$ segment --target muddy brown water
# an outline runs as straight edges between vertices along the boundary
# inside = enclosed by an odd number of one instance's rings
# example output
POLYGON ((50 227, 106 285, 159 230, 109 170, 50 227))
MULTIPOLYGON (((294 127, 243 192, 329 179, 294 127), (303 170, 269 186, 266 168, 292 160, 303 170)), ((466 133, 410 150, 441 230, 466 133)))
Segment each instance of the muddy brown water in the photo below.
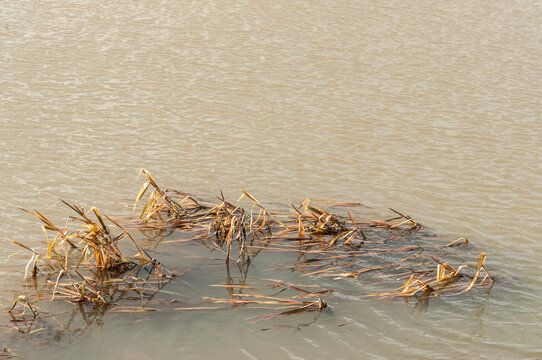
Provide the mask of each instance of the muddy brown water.
MULTIPOLYGON (((95 355, 105 358, 339 359, 370 358, 536 358, 542 356, 541 296, 542 114, 542 9, 538 1, 447 2, 259 1, 119 1, 103 3, 49 0, 45 1, 2 1, 0 12, 0 248, 3 265, 0 304, 6 310, 23 283, 19 249, 4 239, 11 238, 40 247, 41 231, 35 221, 15 208, 37 208, 54 217, 67 213, 56 203, 58 197, 100 208, 108 214, 125 214, 140 185, 135 181, 139 167, 147 167, 161 183, 207 197, 222 191, 235 200, 243 187, 269 206, 307 197, 362 202, 369 213, 385 214, 387 206, 407 213, 432 230, 442 242, 466 235, 474 246, 473 254, 487 250, 487 264, 499 280, 489 295, 482 293, 434 300, 421 312, 401 302, 349 297, 347 291, 328 297, 332 312, 323 313, 312 325, 261 331, 267 325, 247 323, 248 314, 238 311, 179 313, 107 313, 87 327, 78 314, 71 332, 56 336, 48 328, 25 336, 12 335, 4 313, 2 343, 26 357, 67 358, 95 355)), ((185 281, 202 286, 224 278, 197 260, 201 250, 170 246, 158 251, 176 270, 193 269, 185 281)), ((254 267, 260 275, 280 258, 269 258, 254 267)), ((308 315, 297 323, 311 322, 308 315)))

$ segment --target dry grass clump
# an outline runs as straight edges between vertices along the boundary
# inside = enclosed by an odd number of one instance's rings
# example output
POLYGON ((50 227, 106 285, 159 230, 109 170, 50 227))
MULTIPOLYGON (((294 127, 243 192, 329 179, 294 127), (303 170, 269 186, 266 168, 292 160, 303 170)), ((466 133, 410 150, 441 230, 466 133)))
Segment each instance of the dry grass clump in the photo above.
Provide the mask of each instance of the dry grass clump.
POLYGON ((139 216, 142 222, 152 225, 153 221, 157 223, 159 227, 163 227, 165 223, 171 226, 179 227, 188 226, 183 220, 190 220, 190 214, 206 209, 206 207, 198 202, 189 195, 177 190, 168 189, 162 190, 154 180, 149 172, 145 169, 141 169, 139 174, 138 179, 143 175, 149 180, 143 184, 136 198, 132 212, 135 212, 137 204, 148 191, 151 187, 146 201, 142 207, 139 216))
MULTIPOLYGON (((476 263, 465 265, 463 247, 469 244, 464 237, 445 245, 414 240, 424 227, 409 216, 392 209, 393 218, 382 220, 357 218, 348 211, 340 213, 331 210, 356 207, 357 203, 333 203, 324 208, 319 202, 307 199, 283 211, 269 211, 253 195, 243 190, 237 202, 228 201, 221 192, 214 203, 202 202, 181 191, 160 187, 147 170, 141 169, 139 176, 147 179, 136 196, 132 213, 137 212, 137 220, 128 225, 152 235, 146 240, 149 246, 158 247, 161 233, 184 232, 194 237, 179 239, 183 243, 192 242, 223 253, 227 277, 226 283, 212 285, 227 290, 227 297, 200 297, 195 303, 169 310, 200 310, 244 307, 273 310, 268 314, 248 318, 253 321, 269 320, 277 317, 315 311, 319 314, 327 305, 324 298, 332 289, 307 289, 315 285, 296 285, 283 280, 248 277, 251 262, 261 253, 272 252, 284 255, 288 260, 269 271, 297 272, 300 278, 325 278, 337 281, 362 281, 368 291, 358 296, 417 298, 422 301, 434 296, 457 295, 482 285, 491 286, 495 280, 485 267, 486 253, 481 253, 476 263), (235 282, 230 274, 230 265, 234 261, 242 276, 235 282), (242 199, 250 205, 244 208, 240 205, 242 199)), ((37 251, 17 241, 12 242, 31 252, 25 271, 25 278, 36 279, 40 274, 44 276, 54 299, 62 299, 77 303, 101 304, 107 310, 119 304, 116 311, 161 311, 144 307, 173 277, 166 269, 132 238, 124 226, 93 208, 88 209, 62 201, 74 213, 64 227, 59 227, 37 210, 27 212, 41 221, 47 246, 44 252, 37 251), (121 301, 131 298, 131 294, 141 301, 135 306, 122 306, 121 301), (134 255, 126 255, 127 251, 134 251, 134 255)), ((25 294, 15 300, 10 312, 17 306, 30 309, 35 318, 37 308, 25 294)))
MULTIPOLYGON (((213 249, 225 249, 227 264, 235 245, 238 255, 237 264, 245 264, 262 251, 276 251, 296 253, 300 260, 288 269, 301 272, 303 276, 331 277, 337 280, 347 278, 358 278, 365 273, 376 272, 387 281, 404 282, 397 292, 371 294, 371 296, 415 296, 422 290, 434 297, 446 292, 457 293, 468 291, 478 285, 491 285, 495 280, 484 267, 485 253, 481 254, 477 265, 459 265, 456 269, 437 257, 447 249, 469 244, 465 237, 445 245, 410 245, 394 247, 393 243, 424 228, 409 216, 390 208, 396 216, 386 220, 356 219, 348 212, 346 216, 339 216, 313 204, 310 199, 306 199, 297 206, 291 203, 292 211, 271 213, 252 195, 243 190, 240 199, 246 197, 252 201, 253 205, 250 211, 226 201, 222 193, 218 198, 220 203, 203 205, 188 195, 179 191, 162 190, 147 171, 142 169, 140 173, 148 177, 136 199, 136 204, 150 187, 154 189, 149 196, 140 214, 143 224, 152 221, 154 227, 166 228, 177 225, 196 231, 201 229, 201 234, 194 239, 213 249), (368 240, 365 231, 379 232, 378 240, 368 240), (469 268, 477 268, 476 274, 472 275, 463 272, 469 268), (190 208, 180 207, 189 198, 190 208), (182 194, 179 201, 169 194, 182 194), (486 276, 479 282, 479 276, 482 270, 486 276), (156 202, 158 206, 147 206, 156 202), (437 269, 432 268, 436 261, 437 269)), ((350 207, 358 205, 353 203, 337 203, 333 205, 350 207)))
POLYGON ((146 267, 152 270, 153 275, 163 276, 163 267, 135 242, 131 235, 119 224, 114 220, 106 216, 102 216, 97 208, 93 208, 87 211, 81 207, 61 201, 76 214, 69 217, 65 227, 59 227, 37 210, 31 211, 20 209, 39 219, 43 223, 42 228, 45 234, 47 246, 45 253, 41 253, 15 240, 10 241, 32 252, 32 256, 28 262, 25 271, 25 278, 36 278, 39 273, 43 273, 47 279, 55 278, 52 296, 53 301, 58 294, 70 297, 72 300, 82 302, 86 301, 107 302, 103 295, 108 288, 108 277, 112 274, 125 276, 146 267), (128 239, 136 252, 133 256, 128 257, 121 252, 118 244, 124 239, 128 239), (74 229, 69 228, 70 222, 78 225, 74 229), (111 225, 117 227, 121 231, 112 231, 111 225), (68 278, 68 282, 60 282, 64 278, 68 278))

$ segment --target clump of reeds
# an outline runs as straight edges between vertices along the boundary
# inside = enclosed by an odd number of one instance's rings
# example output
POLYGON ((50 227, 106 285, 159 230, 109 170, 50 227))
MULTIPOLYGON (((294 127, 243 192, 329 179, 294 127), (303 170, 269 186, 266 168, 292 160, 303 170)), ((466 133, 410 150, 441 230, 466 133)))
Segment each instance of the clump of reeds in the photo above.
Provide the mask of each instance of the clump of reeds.
MULTIPOLYGON (((137 197, 135 207, 149 186, 153 188, 139 216, 144 223, 153 221, 153 226, 166 228, 172 226, 188 227, 193 230, 201 229, 201 234, 194 239, 203 243, 210 248, 225 248, 226 256, 225 262, 229 262, 233 244, 237 245, 238 263, 246 263, 264 249, 271 251, 296 252, 302 260, 290 267, 306 276, 331 277, 335 279, 356 278, 370 272, 380 272, 387 281, 394 280, 399 283, 407 276, 406 282, 401 286, 400 291, 371 294, 382 296, 414 296, 423 290, 426 294, 437 296, 444 292, 456 293, 471 290, 474 286, 494 283, 494 279, 484 267, 485 253, 481 254, 477 265, 461 265, 456 268, 437 258, 439 250, 469 244, 464 237, 446 245, 410 245, 397 247, 380 245, 422 230, 422 226, 409 216, 392 209, 396 216, 386 220, 356 219, 349 213, 342 217, 313 204, 310 199, 306 199, 297 206, 291 202, 292 212, 271 213, 252 195, 243 190, 240 198, 247 197, 254 203, 250 212, 227 201, 222 193, 218 198, 220 203, 203 205, 190 196, 180 191, 162 190, 147 171, 142 168, 141 173, 148 178, 137 197), (369 240, 363 231, 374 231, 387 232, 388 240, 369 240), (469 268, 478 268, 475 275, 466 274, 463 270, 469 268), (189 209, 180 206, 187 200, 191 200, 189 209), (477 280, 482 270, 486 276, 481 281, 477 280), (172 195, 183 195, 177 201, 172 195), (430 266, 437 262, 436 271, 430 266)), ((351 203, 338 203, 337 206, 356 206, 351 203)))
POLYGON ((33 253, 25 269, 25 278, 36 278, 41 271, 48 278, 55 277, 52 299, 59 293, 69 296, 77 301, 92 301, 107 302, 102 293, 105 288, 104 278, 113 273, 121 275, 144 267, 149 266, 155 275, 162 275, 163 268, 158 261, 150 257, 148 253, 137 244, 129 233, 117 222, 107 216, 102 216, 97 208, 93 208, 88 211, 81 207, 61 201, 76 214, 68 218, 77 225, 75 229, 70 229, 68 222, 65 227, 59 227, 37 210, 31 211, 21 209, 37 218, 42 222, 47 246, 45 253, 41 253, 15 240, 9 240, 33 253), (133 256, 128 257, 119 249, 119 243, 124 239, 128 239, 136 252, 133 256), (111 225, 117 227, 121 231, 112 231, 111 225), (63 277, 69 278, 69 282, 60 282, 63 277))
POLYGON ((437 268, 433 276, 428 278, 423 281, 420 278, 413 275, 408 280, 399 294, 402 296, 412 296, 422 290, 425 292, 438 292, 440 290, 445 289, 459 279, 466 276, 462 271, 462 269, 469 268, 477 268, 476 273, 471 278, 466 288, 462 289, 462 292, 469 291, 475 285, 477 280, 482 272, 483 271, 485 275, 479 284, 486 284, 489 282, 494 282, 495 280, 487 270, 485 266, 486 253, 481 252, 476 265, 461 265, 456 269, 450 265, 431 256, 429 257, 437 263, 437 268))
POLYGON ((144 226, 151 226, 156 228, 173 227, 190 229, 203 228, 207 230, 198 238, 209 240, 212 246, 224 247, 227 253, 226 262, 230 262, 232 243, 237 244, 238 250, 237 262, 242 263, 249 259, 247 252, 248 242, 252 242, 256 239, 265 237, 271 234, 271 225, 279 224, 288 229, 288 228, 266 210, 259 201, 246 191, 240 196, 249 198, 254 204, 250 212, 225 200, 223 193, 217 198, 221 201, 216 204, 204 204, 196 200, 191 196, 178 190, 162 189, 154 180, 150 173, 146 169, 141 169, 140 174, 145 176, 148 180, 142 186, 136 198, 133 209, 134 213, 138 203, 148 191, 147 198, 138 215, 144 226))
POLYGON ((183 227, 183 220, 190 220, 190 214, 206 208, 189 195, 180 191, 171 189, 162 189, 154 180, 150 173, 145 169, 141 169, 139 174, 138 179, 143 175, 148 179, 142 186, 136 197, 133 209, 134 213, 139 200, 148 192, 147 200, 142 207, 139 216, 144 223, 150 223, 155 220, 161 228, 165 222, 172 226, 179 227, 183 227))
MULTIPOLYGON (((433 296, 453 295, 468 291, 480 285, 491 285, 495 280, 485 267, 486 253, 481 253, 476 264, 459 260, 457 248, 469 245, 464 237, 445 245, 412 241, 414 235, 424 228, 410 217, 392 209, 393 218, 381 220, 357 218, 350 213, 336 213, 335 209, 360 205, 353 203, 336 203, 329 209, 310 199, 306 199, 287 210, 269 211, 251 194, 243 190, 237 202, 228 201, 221 192, 215 203, 198 201, 186 192, 160 187, 147 170, 141 168, 140 175, 147 178, 134 200, 133 213, 139 208, 137 221, 128 225, 141 230, 149 230, 158 237, 160 232, 185 231, 195 237, 181 241, 194 242, 223 253, 228 281, 222 285, 227 291, 228 297, 202 297, 196 305, 177 308, 173 310, 202 310, 229 307, 254 306, 274 309, 272 313, 250 318, 256 321, 313 311, 319 312, 327 306, 324 296, 330 293, 332 289, 306 290, 310 285, 296 285, 283 280, 259 279, 259 283, 247 281, 251 261, 262 252, 275 252, 295 256, 296 260, 281 264, 272 270, 296 271, 302 277, 324 277, 336 280, 355 279, 366 282, 369 286, 385 286, 389 290, 363 294, 359 296, 418 298, 424 301, 433 296), (230 276, 230 263, 234 256, 242 276, 236 284, 230 276), (244 209, 239 201, 244 198, 249 199, 251 206, 244 209)), ((35 278, 40 274, 45 274, 52 293, 52 299, 61 298, 80 303, 113 304, 128 292, 135 291, 142 300, 146 298, 144 286, 150 284, 159 285, 149 296, 153 296, 173 277, 163 274, 167 270, 133 239, 124 226, 93 208, 88 211, 76 205, 64 202, 75 214, 69 218, 77 227, 58 227, 37 210, 25 211, 39 219, 46 236, 46 252, 40 252, 17 241, 11 241, 32 253, 25 270, 25 278, 35 278), (120 246, 121 241, 130 245, 135 255, 127 256, 120 246), (152 281, 148 279, 149 274, 157 277, 152 281), (137 275, 145 271, 147 277, 137 275)), ((19 303, 36 315, 36 307, 25 297, 17 297, 11 310, 19 303)), ((139 307, 123 307, 118 311, 138 311, 159 310, 139 307)))

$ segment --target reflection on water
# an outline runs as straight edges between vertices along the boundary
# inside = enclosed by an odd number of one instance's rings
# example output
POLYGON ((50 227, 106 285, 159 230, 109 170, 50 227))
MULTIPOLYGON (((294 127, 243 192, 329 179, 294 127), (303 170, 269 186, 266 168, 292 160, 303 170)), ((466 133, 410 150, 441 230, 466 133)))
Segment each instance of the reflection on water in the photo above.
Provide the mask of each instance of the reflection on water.
MULTIPOLYGON (((212 195, 222 189, 227 197, 244 187, 267 205, 308 197, 362 202, 372 215, 389 206, 409 214, 447 241, 466 235, 476 249, 488 250, 488 265, 499 281, 488 297, 434 298, 421 314, 399 302, 357 298, 345 292, 327 297, 332 313, 322 313, 316 323, 295 333, 278 329, 260 332, 235 311, 184 313, 174 318, 163 312, 135 314, 106 313, 102 327, 70 342, 53 345, 56 357, 65 358, 90 351, 105 358, 173 357, 214 358, 218 348, 226 358, 357 358, 362 350, 365 358, 440 358, 475 356, 483 358, 541 357, 542 319, 537 307, 540 296, 540 225, 542 137, 540 92, 542 88, 540 30, 541 7, 537 1, 496 0, 490 3, 403 2, 365 3, 347 1, 323 2, 201 1, 197 2, 121 1, 102 3, 47 1, 3 1, 0 13, 0 236, 40 247, 40 228, 15 207, 46 209, 52 217, 64 214, 56 200, 61 198, 100 208, 110 214, 123 214, 138 188, 133 179, 140 167, 146 167, 169 186, 212 195)), ((7 310, 19 285, 20 265, 25 263, 26 252, 5 241, 0 243, 2 261, 11 259, 1 270, 0 303, 7 310)), ((169 261, 180 273, 191 267, 185 279, 191 286, 210 272, 191 258, 198 251, 183 245, 169 261)), ((16 339, 8 347, 34 354, 51 354, 49 344, 27 347, 16 339)), ((266 268, 269 262, 253 267, 259 277, 266 268)), ((321 280, 321 287, 335 287, 333 280, 321 280)), ((156 257, 170 251, 159 245, 156 257)))

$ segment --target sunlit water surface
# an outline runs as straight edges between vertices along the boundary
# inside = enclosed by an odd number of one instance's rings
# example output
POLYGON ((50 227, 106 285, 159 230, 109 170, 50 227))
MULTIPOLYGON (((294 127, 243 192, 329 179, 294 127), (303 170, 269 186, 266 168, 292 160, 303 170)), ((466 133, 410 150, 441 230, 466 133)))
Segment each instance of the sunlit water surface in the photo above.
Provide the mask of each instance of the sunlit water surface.
MULTIPOLYGON (((2 1, 0 17, 0 231, 3 268, 0 289, 2 343, 25 357, 131 359, 156 358, 289 359, 420 358, 542 358, 541 255, 542 147, 542 35, 540 2, 503 0, 487 2, 403 1, 208 1, 176 2, 156 0, 99 2, 79 0, 11 1, 2 1), (426 309, 408 307, 400 300, 380 300, 347 296, 348 287, 364 286, 359 281, 337 285, 342 291, 328 297, 330 308, 309 325, 261 331, 270 324, 246 322, 245 318, 255 314, 238 310, 206 312, 106 313, 87 324, 76 310, 68 331, 46 329, 26 336, 13 335, 6 311, 23 284, 24 251, 5 240, 9 238, 42 247, 40 225, 15 207, 38 208, 54 218, 67 214, 55 201, 60 198, 99 208, 109 214, 125 214, 138 189, 137 170, 147 167, 161 183, 210 198, 221 190, 235 200, 243 187, 271 207, 307 197, 360 202, 382 215, 389 206, 407 213, 426 226, 443 242, 466 236, 471 240, 473 260, 481 250, 488 252, 487 266, 499 280, 489 294, 483 291, 432 300, 426 309)), ((154 250, 172 270, 188 271, 183 279, 194 287, 224 280, 223 268, 195 258, 192 250, 205 259, 205 252, 182 246, 168 246, 154 250)), ((312 322, 314 313, 274 322, 294 326, 312 322)), ((261 277, 280 257, 254 263, 254 274, 261 277)), ((73 306, 60 303, 47 305, 70 316, 73 306)), ((178 293, 194 291, 177 282, 167 290, 178 293)))

